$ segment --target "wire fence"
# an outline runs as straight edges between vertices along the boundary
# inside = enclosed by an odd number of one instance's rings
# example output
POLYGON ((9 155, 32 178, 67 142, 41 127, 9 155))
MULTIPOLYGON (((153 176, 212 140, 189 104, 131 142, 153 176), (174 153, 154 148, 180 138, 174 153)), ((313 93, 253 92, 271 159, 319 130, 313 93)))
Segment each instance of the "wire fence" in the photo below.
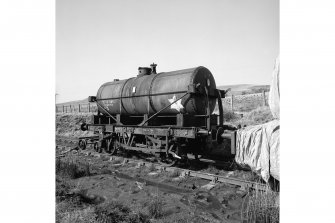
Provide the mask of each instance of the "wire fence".
POLYGON ((56 105, 56 113, 93 113, 98 111, 96 103, 81 103, 83 104, 78 104, 60 105, 56 105))
MULTIPOLYGON (((250 94, 240 95, 235 95, 227 96, 226 98, 222 98, 222 102, 224 109, 233 111, 246 112, 254 109, 261 106, 268 106, 268 102, 269 92, 263 92, 261 93, 250 94)), ((80 103, 82 104, 75 103, 77 104, 60 105, 56 105, 56 113, 93 113, 98 111, 96 103, 80 103)))
POLYGON ((268 104, 269 92, 264 92, 264 91, 261 93, 250 94, 240 95, 233 95, 222 99, 223 107, 228 110, 235 111, 243 112, 247 112, 262 106, 268 106, 268 104))

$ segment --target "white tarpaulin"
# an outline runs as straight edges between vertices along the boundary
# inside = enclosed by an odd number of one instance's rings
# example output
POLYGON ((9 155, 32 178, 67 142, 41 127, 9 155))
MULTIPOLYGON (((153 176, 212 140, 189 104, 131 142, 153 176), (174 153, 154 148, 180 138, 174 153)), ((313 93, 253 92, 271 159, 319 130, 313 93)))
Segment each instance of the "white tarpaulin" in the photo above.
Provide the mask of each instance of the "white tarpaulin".
POLYGON ((267 182, 268 182, 270 175, 279 181, 279 157, 280 135, 279 133, 280 129, 279 120, 274 120, 267 123, 259 125, 246 127, 237 131, 236 140, 236 154, 235 159, 238 164, 242 166, 246 166, 250 167, 253 171, 259 175, 267 182))
POLYGON ((280 104, 279 75, 279 56, 276 60, 274 69, 272 75, 272 81, 269 94, 269 106, 275 120, 264 124, 253 126, 238 130, 236 137, 236 154, 235 159, 238 164, 249 167, 263 178, 267 183, 271 174, 271 176, 280 181, 279 171, 280 155, 279 157, 280 137, 280 126, 279 122, 280 114, 280 104))
POLYGON ((278 57, 275 62, 275 66, 272 75, 272 82, 270 87, 269 98, 268 103, 273 116, 276 119, 280 119, 280 98, 279 79, 279 73, 280 69, 279 66, 280 64, 279 57, 278 57))

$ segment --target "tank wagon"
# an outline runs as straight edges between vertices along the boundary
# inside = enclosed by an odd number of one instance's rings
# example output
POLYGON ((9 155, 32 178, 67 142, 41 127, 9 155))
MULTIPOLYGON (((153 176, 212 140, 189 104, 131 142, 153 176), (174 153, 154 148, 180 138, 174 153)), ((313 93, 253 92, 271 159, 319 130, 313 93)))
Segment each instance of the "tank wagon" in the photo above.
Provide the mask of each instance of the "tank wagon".
POLYGON ((151 64, 150 67, 138 67, 138 76, 123 80, 114 79, 114 81, 105 83, 99 88, 96 96, 90 96, 88 100, 97 104, 98 110, 97 114, 92 115, 90 123, 83 123, 80 128, 84 131, 94 131, 95 135, 91 137, 80 137, 79 142, 79 148, 85 149, 88 144, 92 144, 95 150, 99 152, 105 151, 113 154, 120 150, 133 150, 154 155, 162 163, 166 165, 173 165, 179 160, 185 160, 192 153, 196 159, 202 156, 207 156, 211 154, 219 154, 226 157, 232 157, 235 153, 235 133, 234 129, 224 124, 222 103, 221 98, 225 97, 226 91, 217 89, 214 77, 206 67, 201 66, 193 68, 175 71, 156 73, 156 64, 151 64), (218 112, 213 111, 218 105, 218 112))

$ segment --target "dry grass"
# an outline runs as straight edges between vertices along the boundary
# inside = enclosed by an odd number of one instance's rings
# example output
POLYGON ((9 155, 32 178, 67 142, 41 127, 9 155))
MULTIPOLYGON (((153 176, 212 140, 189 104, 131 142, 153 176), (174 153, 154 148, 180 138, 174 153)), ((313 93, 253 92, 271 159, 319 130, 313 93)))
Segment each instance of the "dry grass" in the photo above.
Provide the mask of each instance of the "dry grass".
POLYGON ((58 217, 56 218, 56 222, 69 223, 96 223, 96 215, 94 212, 94 208, 89 208, 91 207, 88 208, 75 210, 71 211, 67 211, 63 213, 58 213, 58 217))
POLYGON ((159 195, 157 193, 157 196, 156 196, 149 202, 148 207, 149 216, 156 219, 162 217, 164 215, 163 210, 163 202, 159 195))
POLYGON ((60 176, 64 178, 68 178, 72 179, 79 178, 85 176, 89 176, 91 175, 89 165, 88 163, 79 165, 81 164, 76 163, 73 161, 63 161, 59 159, 57 159, 56 162, 56 175, 60 176))
POLYGON ((212 174, 219 174, 220 170, 215 167, 215 166, 211 164, 210 163, 205 171, 212 174))
POLYGON ((60 177, 57 177, 56 175, 56 201, 61 201, 65 200, 69 198, 69 194, 72 189, 74 189, 74 186, 71 185, 65 181, 60 177))
POLYGON ((274 120, 270 108, 266 106, 262 106, 264 107, 259 107, 245 114, 242 119, 234 120, 232 123, 236 125, 240 125, 242 126, 247 125, 245 126, 254 125, 263 124, 270 121, 274 120))
POLYGON ((71 222, 82 223, 95 222, 95 214, 93 213, 93 209, 89 205, 94 203, 93 200, 87 199, 83 194, 81 190, 76 193, 74 192, 77 187, 71 185, 63 178, 57 176, 56 185, 56 222, 71 222))
POLYGON ((123 160, 122 158, 116 158, 110 161, 112 165, 113 164, 120 164, 124 161, 123 160))
POLYGON ((245 126, 261 124, 268 122, 274 119, 271 112, 270 108, 267 106, 259 106, 248 112, 244 113, 243 117, 241 117, 241 115, 234 112, 227 108, 224 108, 223 110, 224 122, 238 126, 238 125, 245 126))
POLYGON ((56 135, 60 135, 72 137, 73 136, 78 136, 76 137, 83 136, 87 136, 93 134, 89 131, 83 131, 80 129, 80 125, 84 122, 88 123, 89 121, 90 123, 91 114, 56 114, 56 135))
POLYGON ((241 216, 244 221, 242 222, 252 223, 256 222, 263 223, 275 223, 279 222, 279 193, 272 191, 268 186, 266 191, 262 191, 256 190, 249 194, 247 201, 243 204, 241 216))
POLYGON ((179 177, 181 173, 178 169, 173 170, 172 172, 168 172, 168 176, 172 178, 179 177))
POLYGON ((156 171, 156 168, 154 164, 152 163, 148 168, 149 171, 151 172, 156 171))
POLYGON ((241 118, 241 117, 242 116, 238 115, 229 109, 224 107, 223 110, 223 115, 224 121, 231 121, 241 118))
POLYGON ((112 202, 106 205, 97 206, 95 210, 96 218, 96 219, 99 223, 120 222, 121 222, 144 223, 149 222, 148 218, 149 217, 141 212, 136 213, 131 210, 131 208, 119 202, 112 202))
POLYGON ((149 223, 149 216, 140 211, 135 212, 129 207, 119 202, 114 201, 107 204, 94 205, 90 204, 86 205, 83 202, 80 206, 78 202, 74 203, 69 200, 61 202, 56 205, 56 222, 63 223, 73 223, 71 222, 80 223, 115 223, 119 222, 132 223, 149 223))
POLYGON ((83 164, 81 165, 73 161, 56 159, 56 222, 71 222, 82 223, 95 222, 94 219, 95 217, 92 213, 92 209, 86 207, 90 204, 89 200, 84 197, 81 193, 74 193, 75 186, 69 183, 69 179, 73 179, 85 176, 90 176, 89 164, 83 164))

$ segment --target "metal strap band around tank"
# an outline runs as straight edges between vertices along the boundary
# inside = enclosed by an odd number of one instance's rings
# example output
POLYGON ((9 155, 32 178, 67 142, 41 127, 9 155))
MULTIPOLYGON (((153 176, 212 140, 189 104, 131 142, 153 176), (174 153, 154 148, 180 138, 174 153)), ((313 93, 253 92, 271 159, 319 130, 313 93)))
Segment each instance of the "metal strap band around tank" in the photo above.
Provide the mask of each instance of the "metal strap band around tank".
POLYGON ((218 98, 217 96, 218 101, 219 115, 219 126, 222 126, 224 121, 223 118, 223 108, 222 103, 221 94, 220 90, 216 89, 216 90, 218 94, 218 98))
POLYGON ((206 106, 207 104, 206 111, 206 116, 209 116, 207 117, 207 121, 206 125, 208 130, 209 130, 211 126, 211 122, 209 121, 211 121, 210 106, 209 102, 208 91, 209 91, 207 86, 205 87, 206 99, 206 106))
POLYGON ((152 91, 153 83, 156 78, 163 73, 159 73, 155 75, 150 84, 148 99, 149 99, 150 106, 155 113, 158 111, 154 108, 154 107, 152 99, 152 93, 151 95, 152 91))
POLYGON ((128 115, 129 113, 125 108, 122 101, 122 98, 128 98, 126 97, 122 97, 122 95, 124 88, 126 84, 129 80, 133 79, 135 78, 130 78, 126 80, 123 85, 120 92, 120 97, 116 98, 112 98, 102 99, 103 100, 118 99, 120 100, 120 114, 121 116, 122 107, 126 112, 128 115))
MULTIPOLYGON (((170 92, 159 93, 153 94, 139 95, 127 96, 123 96, 122 99, 129 98, 142 97, 151 96, 149 97, 154 96, 166 95, 171 94, 179 94, 189 92, 186 90, 182 91, 178 91, 170 92)), ((97 101, 110 100, 116 99, 120 99, 122 97, 113 97, 111 98, 97 99, 97 101)))

